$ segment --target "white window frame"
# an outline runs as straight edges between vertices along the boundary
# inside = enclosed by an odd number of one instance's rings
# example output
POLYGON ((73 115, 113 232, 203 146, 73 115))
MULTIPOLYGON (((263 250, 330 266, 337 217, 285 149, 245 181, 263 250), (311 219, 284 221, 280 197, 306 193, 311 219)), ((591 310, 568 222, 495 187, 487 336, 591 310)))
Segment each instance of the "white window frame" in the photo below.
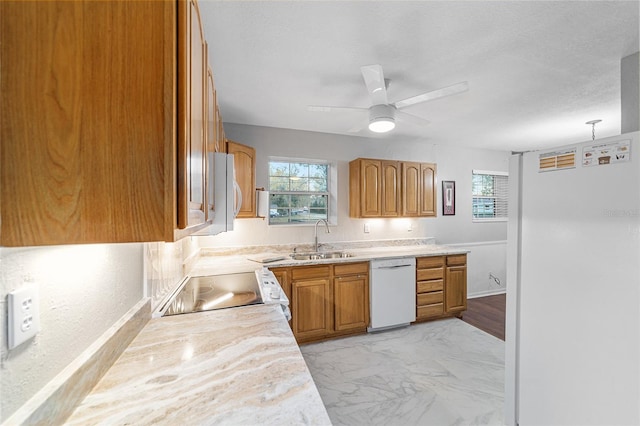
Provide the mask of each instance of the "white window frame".
POLYGON ((504 222, 508 221, 508 172, 479 170, 472 170, 471 194, 472 200, 472 222, 480 223, 495 222, 504 222), (474 188, 473 181, 473 175, 507 176, 507 186, 503 190, 503 194, 495 194, 491 196, 487 196, 475 195, 473 192, 474 188), (494 198, 501 204, 505 211, 505 215, 496 217, 475 217, 473 212, 474 202, 474 198, 494 198))
MULTIPOLYGON (((305 163, 310 164, 324 164, 328 165, 327 188, 328 192, 327 207, 328 222, 330 226, 335 226, 338 224, 337 203, 338 198, 337 171, 337 164, 332 161, 320 159, 315 159, 295 157, 268 156, 267 175, 268 188, 270 195, 281 191, 272 191, 270 187, 270 178, 269 171, 271 162, 305 163)), ((315 226, 315 222, 293 223, 271 223, 269 216, 268 226, 281 227, 306 227, 315 226)))

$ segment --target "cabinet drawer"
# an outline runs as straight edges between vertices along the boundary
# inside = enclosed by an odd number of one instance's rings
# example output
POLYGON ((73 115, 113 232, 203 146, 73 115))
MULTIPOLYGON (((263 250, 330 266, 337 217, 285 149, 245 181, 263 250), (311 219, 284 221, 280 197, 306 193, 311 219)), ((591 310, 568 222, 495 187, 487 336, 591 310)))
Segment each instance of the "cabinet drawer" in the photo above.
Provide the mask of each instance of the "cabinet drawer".
POLYGON ((318 278, 329 277, 330 273, 330 268, 327 264, 327 266, 300 267, 296 267, 291 269, 291 275, 293 280, 299 279, 312 278, 318 278))
POLYGON ((337 276, 347 275, 362 274, 368 274, 369 268, 369 262, 360 262, 362 263, 339 264, 334 265, 334 275, 337 276))
POLYGON ((422 306, 434 304, 439 303, 440 305, 443 301, 443 291, 436 291, 434 292, 418 294, 417 297, 417 305, 422 306))
POLYGON ((416 272, 416 281, 422 281, 436 279, 442 279, 444 276, 444 271, 442 267, 438 268, 424 269, 418 269, 416 272))
POLYGON ((421 257, 416 259, 416 266, 418 269, 423 268, 429 268, 440 267, 444 265, 444 256, 434 256, 432 257, 421 257))
POLYGON ((463 255, 457 255, 447 256, 447 265, 465 265, 466 263, 466 254, 461 254, 463 255))
POLYGON ((417 282, 417 293, 422 293, 434 291, 443 291, 443 280, 441 279, 439 280, 421 281, 417 282))
POLYGON ((432 304, 433 305, 421 306, 417 307, 417 318, 423 318, 439 316, 443 315, 444 312, 442 303, 432 304))

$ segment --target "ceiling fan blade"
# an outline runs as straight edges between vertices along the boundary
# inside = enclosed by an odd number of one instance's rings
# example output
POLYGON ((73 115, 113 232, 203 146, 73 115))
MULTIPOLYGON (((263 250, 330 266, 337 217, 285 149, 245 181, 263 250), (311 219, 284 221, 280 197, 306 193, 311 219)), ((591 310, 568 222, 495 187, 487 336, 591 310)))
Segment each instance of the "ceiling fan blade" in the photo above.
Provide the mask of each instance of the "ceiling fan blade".
POLYGON ((351 111, 368 112, 368 108, 353 107, 331 106, 321 106, 309 105, 306 110, 313 112, 326 112, 347 111, 351 111))
POLYGON ((394 103, 395 107, 398 109, 404 108, 415 104, 440 98, 464 92, 468 90, 468 83, 465 81, 447 87, 428 92, 402 100, 394 103))
POLYGON ((430 121, 418 116, 401 111, 396 110, 396 116, 401 118, 404 121, 406 121, 419 126, 422 126, 431 124, 431 122, 430 121))
POLYGON ((386 104, 388 103, 386 85, 382 68, 380 65, 369 65, 367 66, 362 66, 361 71, 366 85, 371 97, 373 105, 386 104))

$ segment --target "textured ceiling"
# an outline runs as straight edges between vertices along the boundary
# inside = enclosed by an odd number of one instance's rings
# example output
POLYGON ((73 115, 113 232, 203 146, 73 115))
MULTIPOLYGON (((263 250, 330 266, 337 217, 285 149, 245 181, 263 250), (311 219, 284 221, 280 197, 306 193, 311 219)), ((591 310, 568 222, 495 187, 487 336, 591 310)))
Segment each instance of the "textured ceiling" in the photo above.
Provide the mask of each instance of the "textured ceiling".
POLYGON ((199 0, 222 115, 225 122, 371 137, 384 141, 419 140, 431 144, 444 144, 504 150, 530 150, 591 139, 591 128, 583 123, 593 119, 604 120, 596 128, 597 138, 620 134, 620 59, 639 50, 639 1, 628 1, 236 1, 199 0), (469 81, 469 92, 409 107, 403 110, 431 121, 424 127, 401 121, 393 132, 380 136, 366 130, 367 115, 351 112, 308 112, 307 105, 370 107, 370 100, 359 67, 379 63, 391 82, 387 93, 391 102, 463 81, 469 81), (356 134, 353 127, 365 127, 356 134))

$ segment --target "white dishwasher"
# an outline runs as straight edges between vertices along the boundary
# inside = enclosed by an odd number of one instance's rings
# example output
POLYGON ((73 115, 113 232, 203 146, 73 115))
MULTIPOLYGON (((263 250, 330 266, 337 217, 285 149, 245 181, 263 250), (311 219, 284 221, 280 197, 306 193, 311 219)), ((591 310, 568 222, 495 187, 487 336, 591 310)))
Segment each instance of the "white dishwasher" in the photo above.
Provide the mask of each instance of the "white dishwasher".
POLYGON ((391 258, 393 259, 371 260, 370 265, 370 306, 371 322, 368 332, 375 331, 406 325, 416 320, 416 258, 391 258))

